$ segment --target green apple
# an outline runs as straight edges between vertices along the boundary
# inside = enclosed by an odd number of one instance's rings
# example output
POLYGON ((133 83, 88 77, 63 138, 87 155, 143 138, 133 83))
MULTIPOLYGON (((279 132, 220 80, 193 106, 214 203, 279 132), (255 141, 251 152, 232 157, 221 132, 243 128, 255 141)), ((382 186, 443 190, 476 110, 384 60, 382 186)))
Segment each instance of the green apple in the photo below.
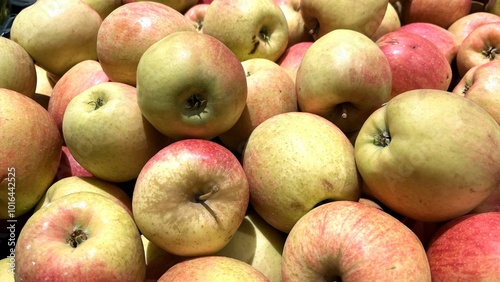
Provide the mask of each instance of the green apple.
POLYGON ((53 0, 40 0, 22 10, 16 17, 11 28, 11 39, 19 44, 27 51, 37 64, 43 68, 48 72, 58 77, 62 76, 66 71, 79 62, 88 59, 97 60, 97 54, 96 47, 98 30, 102 22, 100 15, 88 5, 82 1, 78 0, 52 1, 53 0))
POLYGON ((287 233, 302 216, 317 205, 327 201, 344 200, 350 200, 357 201, 360 196, 359 178, 354 159, 354 148, 343 132, 331 122, 315 114, 304 112, 290 112, 276 115, 261 123, 251 134, 243 152, 243 166, 248 178, 250 190, 250 201, 252 206, 263 219, 277 229, 287 233))
POLYGON ((100 15, 102 19, 104 19, 114 10, 122 5, 122 0, 84 0, 82 1, 86 3, 92 8, 100 15))
POLYGON ((353 30, 343 29, 336 29, 326 34, 314 42, 308 49, 303 57, 296 75, 296 85, 298 105, 302 111, 309 112, 322 116, 336 125, 345 133, 353 132, 359 130, 369 115, 389 100, 392 86, 392 74, 389 62, 382 51, 373 40, 361 33, 353 30))
POLYGON ((383 18, 382 21, 377 29, 370 37, 373 41, 377 41, 381 36, 385 34, 396 30, 400 28, 402 24, 397 10, 396 9, 395 5, 388 3, 387 8, 383 18))
POLYGON ((145 281, 145 262, 144 251, 139 232, 132 218, 125 209, 112 200, 102 195, 90 192, 81 192, 67 195, 54 201, 49 205, 33 214, 28 220, 21 231, 17 243, 15 252, 16 258, 16 270, 15 281, 145 281))
POLYGON ((142 115, 137 102, 137 92, 135 87, 126 84, 115 82, 105 82, 93 86, 82 92, 73 98, 66 107, 62 123, 63 136, 67 147, 77 162, 95 177, 112 182, 125 182, 136 178, 145 163, 166 144, 167 138, 159 133, 142 115))
POLYGON ((0 37, 0 58, 3 58, 0 62, 0 88, 6 88, 18 92, 31 98, 34 98, 37 85, 37 74, 33 60, 23 47, 15 42, 4 37, 0 37))
POLYGON ((419 89, 405 92, 393 98, 384 106, 371 115, 361 129, 355 143, 355 156, 358 169, 371 194, 387 207, 397 213, 416 220, 432 222, 446 221, 469 212, 487 198, 500 184, 499 172, 500 168, 500 127, 492 117, 478 105, 465 98, 447 91, 427 89, 419 89))
POLYGON ((285 50, 288 44, 288 24, 285 16, 281 8, 272 0, 216 0, 211 3, 206 12, 204 22, 203 33, 213 36, 228 46, 235 55, 242 61, 254 58, 263 58, 275 61, 280 57, 285 50))
POLYGON ((247 88, 245 72, 240 62, 232 52, 223 43, 211 36, 197 32, 184 31, 174 33, 165 37, 148 48, 140 60, 137 69, 137 91, 138 103, 142 113, 149 122, 164 135, 174 139, 196 138, 211 139, 228 130, 236 123, 244 109, 247 96, 247 88))

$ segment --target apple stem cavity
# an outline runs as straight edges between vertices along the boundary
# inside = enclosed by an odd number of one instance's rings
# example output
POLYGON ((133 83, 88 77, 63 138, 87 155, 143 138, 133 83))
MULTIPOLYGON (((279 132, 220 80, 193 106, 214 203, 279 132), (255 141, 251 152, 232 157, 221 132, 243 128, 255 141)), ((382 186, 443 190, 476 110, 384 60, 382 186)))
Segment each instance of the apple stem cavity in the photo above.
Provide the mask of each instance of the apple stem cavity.
POLYGON ((374 141, 374 145, 381 147, 386 147, 390 144, 391 140, 391 137, 388 131, 383 131, 378 135, 376 135, 374 141))
POLYGON ((81 244, 88 239, 87 235, 85 231, 79 228, 77 228, 72 232, 67 240, 67 242, 72 248, 76 248, 81 244))
POLYGON ((497 48, 492 46, 488 46, 490 47, 486 50, 482 50, 482 55, 484 55, 488 60, 492 61, 496 58, 497 52, 497 48))
POLYGON ((345 104, 342 104, 342 113, 341 115, 342 119, 346 119, 347 117, 347 108, 345 104))
POLYGON ((103 99, 99 98, 98 97, 96 101, 92 101, 88 103, 91 104, 94 106, 94 110, 96 110, 103 106, 105 103, 105 101, 103 99))

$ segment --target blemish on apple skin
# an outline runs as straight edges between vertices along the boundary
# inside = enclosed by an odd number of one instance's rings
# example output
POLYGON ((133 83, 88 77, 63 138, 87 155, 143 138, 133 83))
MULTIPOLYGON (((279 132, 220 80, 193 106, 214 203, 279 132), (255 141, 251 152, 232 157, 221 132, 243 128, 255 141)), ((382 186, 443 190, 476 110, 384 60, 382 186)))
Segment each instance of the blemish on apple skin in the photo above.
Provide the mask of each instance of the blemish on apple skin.
POLYGON ((478 192, 474 189, 472 188, 471 188, 470 187, 469 192, 474 193, 478 192))
POLYGON ((254 44, 253 49, 247 54, 251 55, 255 53, 260 43, 259 41, 255 41, 254 44))
POLYGON ((328 180, 324 179, 322 181, 323 186, 328 190, 332 190, 333 188, 333 186, 328 180))

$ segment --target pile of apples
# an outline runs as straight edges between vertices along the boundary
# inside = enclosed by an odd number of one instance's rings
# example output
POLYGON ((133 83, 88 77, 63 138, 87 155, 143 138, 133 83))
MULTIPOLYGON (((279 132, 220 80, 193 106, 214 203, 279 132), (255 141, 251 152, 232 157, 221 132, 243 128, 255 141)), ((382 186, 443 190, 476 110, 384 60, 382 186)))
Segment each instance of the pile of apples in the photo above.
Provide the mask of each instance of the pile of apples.
POLYGON ((8 38, 0 37, 0 217, 2 254, 0 281, 456 281, 494 281, 500 277, 500 62, 500 1, 437 0, 181 0, 39 0, 16 15, 8 38))

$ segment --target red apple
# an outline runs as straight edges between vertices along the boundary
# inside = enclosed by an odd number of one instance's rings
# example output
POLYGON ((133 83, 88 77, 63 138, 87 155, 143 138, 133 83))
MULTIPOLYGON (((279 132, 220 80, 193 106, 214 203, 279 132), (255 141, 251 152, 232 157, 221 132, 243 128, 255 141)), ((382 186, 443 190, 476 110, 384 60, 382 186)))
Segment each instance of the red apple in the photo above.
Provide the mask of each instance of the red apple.
POLYGON ((415 89, 428 89, 447 90, 451 82, 452 76, 452 70, 448 60, 439 48, 432 42, 419 35, 403 31, 394 31, 383 36, 376 41, 388 60, 392 71, 392 82, 391 99, 401 93, 415 89))
POLYGON ((63 145, 62 148, 62 152, 60 161, 58 169, 55 177, 54 182, 59 180, 65 178, 73 176, 80 176, 84 177, 93 175, 84 168, 76 161, 67 147, 63 145))
POLYGON ((198 32, 202 32, 203 30, 203 24, 205 15, 208 8, 209 4, 196 4, 185 12, 184 15, 186 18, 192 22, 198 32))
POLYGON ((48 104, 48 111, 54 119, 61 133, 62 133, 62 120, 68 104, 74 97, 92 86, 109 81, 108 77, 104 72, 99 62, 92 60, 85 60, 75 65, 69 70, 58 80, 54 86, 51 97, 48 104))
POLYGON ((455 35, 456 39, 458 45, 460 45, 467 36, 474 30, 481 25, 488 23, 496 22, 500 22, 500 16, 491 13, 485 12, 478 12, 476 13, 472 13, 458 19, 453 24, 448 27, 448 31, 455 35))
POLYGON ((273 0, 280 7, 284 14, 287 21, 288 27, 288 43, 287 47, 289 47, 300 42, 310 41, 314 40, 311 34, 310 35, 307 28, 306 28, 304 20, 300 11, 300 0, 273 0))
POLYGON ((465 215, 454 219, 448 222, 439 229, 433 237, 428 245, 427 254, 431 270, 433 281, 497 281, 500 276, 500 212, 489 212, 471 215, 465 215))
POLYGON ((416 22, 423 22, 432 23, 442 27, 447 28, 454 22, 464 16, 468 15, 470 11, 472 0, 450 0, 446 1, 426 0, 407 0, 401 1, 402 5, 402 20, 404 24, 416 22))
POLYGON ((287 70, 293 81, 296 79, 296 74, 302 60, 302 59, 306 52, 313 43, 314 42, 301 42, 293 45, 287 48, 280 58, 276 61, 279 65, 287 70))

